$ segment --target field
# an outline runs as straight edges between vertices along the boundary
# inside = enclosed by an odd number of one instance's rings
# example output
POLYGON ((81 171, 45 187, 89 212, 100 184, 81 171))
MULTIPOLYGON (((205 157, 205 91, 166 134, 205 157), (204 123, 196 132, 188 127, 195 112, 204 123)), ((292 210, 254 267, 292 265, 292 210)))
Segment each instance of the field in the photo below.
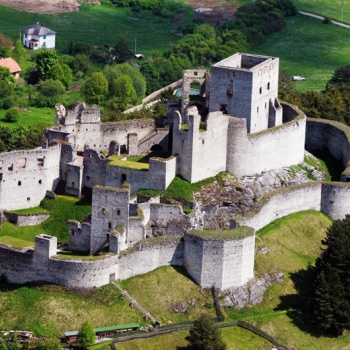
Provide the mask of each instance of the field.
POLYGON ((293 2, 297 7, 298 9, 328 17, 333 19, 347 23, 350 23, 350 2, 346 0, 331 0, 333 1, 327 0, 293 0, 293 2))
POLYGON ((332 24, 326 25, 319 20, 303 16, 287 17, 287 27, 280 32, 274 34, 268 37, 264 44, 254 49, 254 53, 275 56, 280 58, 280 69, 288 69, 291 75, 297 75, 304 76, 307 80, 296 82, 296 86, 300 91, 315 90, 320 90, 324 89, 327 82, 333 74, 334 70, 342 66, 349 64, 350 48, 350 30, 332 24))
MULTIPOLYGON (((300 321, 299 316, 302 311, 303 299, 295 295, 296 289, 303 290, 298 283, 304 275, 308 264, 313 263, 320 251, 320 243, 331 220, 321 213, 311 212, 302 212, 275 221, 257 233, 257 251, 262 247, 268 246, 269 254, 256 254, 256 271, 258 275, 275 268, 285 276, 282 283, 273 283, 266 293, 264 303, 240 311, 230 308, 225 308, 226 320, 239 319, 247 321, 261 328, 289 347, 294 346, 305 350, 330 349, 347 349, 350 341, 350 332, 337 339, 332 339, 310 335, 300 321)), ((79 329, 81 323, 87 319, 91 319, 95 327, 132 322, 145 323, 135 309, 131 309, 112 286, 106 286, 87 295, 79 291, 72 292, 58 286, 14 287, 1 284, 0 291, 0 329, 17 328, 34 329, 38 334, 61 336, 64 331, 79 329)), ((201 290, 188 276, 184 269, 169 267, 163 267, 145 275, 137 276, 121 282, 122 286, 159 320, 164 324, 168 324, 195 319, 202 311, 214 317, 215 313, 210 292, 201 290), (176 313, 169 310, 170 305, 176 303, 186 303, 191 299, 195 299, 194 306, 189 306, 185 313, 176 313)), ((241 329, 233 327, 222 331, 224 338, 229 344, 228 349, 266 349, 266 341, 241 329)), ((185 344, 186 331, 171 335, 119 345, 117 349, 155 349, 166 348, 170 350, 185 344)))
MULTIPOLYGON (((171 23, 171 18, 164 18, 160 16, 155 16, 147 12, 137 13, 133 12, 129 9, 122 9, 111 5, 99 6, 82 4, 79 12, 63 13, 55 15, 47 15, 22 12, 11 8, 0 5, 0 31, 15 40, 20 36, 20 28, 30 25, 36 22, 45 23, 46 26, 57 32, 57 41, 56 46, 59 51, 63 50, 71 40, 75 42, 84 42, 93 45, 103 46, 104 44, 115 45, 119 36, 126 37, 130 47, 134 49, 136 38, 137 52, 148 56, 155 52, 160 53, 164 51, 174 42, 179 38, 175 34, 176 30, 176 26, 171 23)), ((194 17, 190 10, 182 16, 184 20, 190 20, 194 17)))

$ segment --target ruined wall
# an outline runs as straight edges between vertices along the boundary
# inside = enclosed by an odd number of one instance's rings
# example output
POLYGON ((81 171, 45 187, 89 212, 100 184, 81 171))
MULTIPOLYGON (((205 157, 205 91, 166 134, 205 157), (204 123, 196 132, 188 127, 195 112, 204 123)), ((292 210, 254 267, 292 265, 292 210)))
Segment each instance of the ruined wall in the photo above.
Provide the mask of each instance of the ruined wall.
POLYGON ((0 208, 10 210, 34 207, 39 205, 41 200, 45 197, 46 190, 54 190, 58 184, 59 178, 59 169, 61 149, 59 144, 55 146, 45 149, 39 148, 32 150, 14 151, 0 154, 0 208))
POLYGON ((169 131, 168 127, 163 129, 157 129, 155 132, 154 136, 150 137, 149 139, 147 138, 144 140, 141 139, 138 144, 138 154, 148 153, 154 145, 158 145, 161 146, 162 150, 166 153, 169 149, 169 131))
POLYGON ((335 220, 344 219, 347 214, 350 214, 350 183, 326 183, 322 185, 321 211, 335 220))
POLYGON ((181 242, 181 237, 163 237, 161 238, 152 238, 140 242, 133 247, 123 252, 119 259, 118 266, 118 279, 126 279, 137 275, 146 273, 162 266, 172 265, 183 266, 183 242, 181 242))
POLYGON ((68 222, 69 228, 69 238, 68 249, 71 250, 86 252, 90 250, 91 232, 91 225, 88 223, 81 223, 77 221, 71 220, 68 222))
POLYGON ((226 169, 227 133, 227 128, 229 117, 224 115, 220 112, 210 113, 207 118, 206 126, 206 130, 200 130, 200 116, 195 106, 188 109, 188 131, 182 131, 181 128, 182 123, 180 115, 176 113, 174 118, 173 139, 173 154, 178 155, 178 162, 177 173, 183 177, 189 182, 193 183, 215 175, 226 169))
MULTIPOLYGON (((306 125, 306 135, 305 146, 306 150, 312 153, 325 150, 329 151, 333 157, 342 162, 344 168, 347 168, 350 158, 350 128, 338 122, 328 120, 316 119, 312 119, 308 118, 306 125)), ((349 174, 350 170, 348 168, 345 172, 344 181, 348 181, 346 174, 349 174)))
POLYGON ((105 186, 106 168, 108 161, 103 155, 97 153, 95 150, 88 149, 84 152, 83 169, 82 186, 92 188, 97 185, 101 186, 105 186))
POLYGON ((49 214, 17 214, 9 212, 4 212, 4 214, 7 220, 12 223, 19 227, 24 226, 35 226, 40 224, 47 220, 50 216, 49 214))
MULTIPOLYGON (((237 118, 230 118, 228 135, 227 170, 237 176, 250 175, 297 164, 303 161, 304 157, 304 147, 306 118, 300 110, 294 108, 296 116, 294 120, 288 122, 280 126, 272 128, 256 134, 246 134, 245 120, 237 118)), ((284 105, 284 109, 286 109, 286 113, 291 113, 292 106, 284 105)))

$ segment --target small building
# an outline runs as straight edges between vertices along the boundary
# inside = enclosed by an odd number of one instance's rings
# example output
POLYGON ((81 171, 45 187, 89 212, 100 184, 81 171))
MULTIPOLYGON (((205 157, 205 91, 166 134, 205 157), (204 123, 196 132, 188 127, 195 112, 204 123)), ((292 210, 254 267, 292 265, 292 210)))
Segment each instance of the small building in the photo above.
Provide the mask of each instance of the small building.
POLYGON ((23 45, 27 48, 35 50, 43 48, 51 49, 55 49, 55 44, 56 32, 48 28, 44 25, 37 22, 36 24, 23 28, 21 31, 23 35, 22 40, 23 45))
POLYGON ((1 59, 0 60, 0 66, 7 68, 10 70, 11 75, 15 77, 16 79, 19 78, 19 75, 21 71, 22 70, 18 64, 14 59, 10 58, 3 58, 1 59))

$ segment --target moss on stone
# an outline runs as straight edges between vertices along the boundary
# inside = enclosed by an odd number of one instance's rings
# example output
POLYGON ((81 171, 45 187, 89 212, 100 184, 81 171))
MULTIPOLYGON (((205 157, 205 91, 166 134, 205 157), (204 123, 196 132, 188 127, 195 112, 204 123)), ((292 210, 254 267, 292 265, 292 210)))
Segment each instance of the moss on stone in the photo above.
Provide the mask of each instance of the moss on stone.
POLYGON ((195 229, 188 232, 188 235, 198 237, 204 240, 209 240, 226 241, 245 238, 246 237, 254 235, 255 232, 253 228, 245 226, 242 226, 232 230, 219 231, 209 230, 197 230, 195 229))

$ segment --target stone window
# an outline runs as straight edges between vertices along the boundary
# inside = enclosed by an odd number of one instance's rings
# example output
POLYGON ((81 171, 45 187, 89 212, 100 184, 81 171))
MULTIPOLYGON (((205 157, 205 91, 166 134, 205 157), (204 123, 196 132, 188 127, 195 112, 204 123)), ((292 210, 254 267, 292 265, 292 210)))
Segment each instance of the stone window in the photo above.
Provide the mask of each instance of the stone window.
POLYGON ((220 111, 224 113, 225 114, 227 114, 227 104, 221 104, 220 107, 220 111))
POLYGON ((121 174, 121 181, 122 183, 126 181, 127 179, 126 174, 121 174))
POLYGON ((86 181, 89 182, 90 180, 90 176, 87 175, 86 177, 86 181))
POLYGON ((120 209, 117 209, 117 215, 119 216, 121 213, 120 209))
POLYGON ((21 186, 22 185, 20 180, 19 182, 18 180, 18 186, 21 186))
POLYGON ((197 76, 198 74, 198 72, 196 71, 194 71, 194 75, 197 76))
POLYGON ((270 82, 268 82, 267 87, 268 90, 270 90, 270 82))
POLYGON ((30 200, 30 197, 27 197, 27 202, 31 201, 30 200))
POLYGON ((41 179, 37 182, 40 184, 42 184, 42 180, 41 179))
POLYGON ((259 107, 257 107, 257 113, 259 113, 259 107))
POLYGON ((71 231, 71 236, 74 236, 75 233, 73 229, 71 231))
POLYGON ((0 173, 0 181, 4 180, 3 179, 3 173, 0 173))
POLYGON ((75 183, 75 182, 72 182, 72 186, 74 189, 75 183))
POLYGON ((259 88, 259 93, 262 94, 262 87, 259 88))
POLYGON ((13 171, 13 164, 11 164, 8 168, 9 171, 13 171))
POLYGON ((110 222, 108 222, 108 229, 112 229, 112 223, 110 222))
POLYGON ((233 90, 231 89, 227 89, 227 94, 228 96, 232 96, 233 94, 233 90))

